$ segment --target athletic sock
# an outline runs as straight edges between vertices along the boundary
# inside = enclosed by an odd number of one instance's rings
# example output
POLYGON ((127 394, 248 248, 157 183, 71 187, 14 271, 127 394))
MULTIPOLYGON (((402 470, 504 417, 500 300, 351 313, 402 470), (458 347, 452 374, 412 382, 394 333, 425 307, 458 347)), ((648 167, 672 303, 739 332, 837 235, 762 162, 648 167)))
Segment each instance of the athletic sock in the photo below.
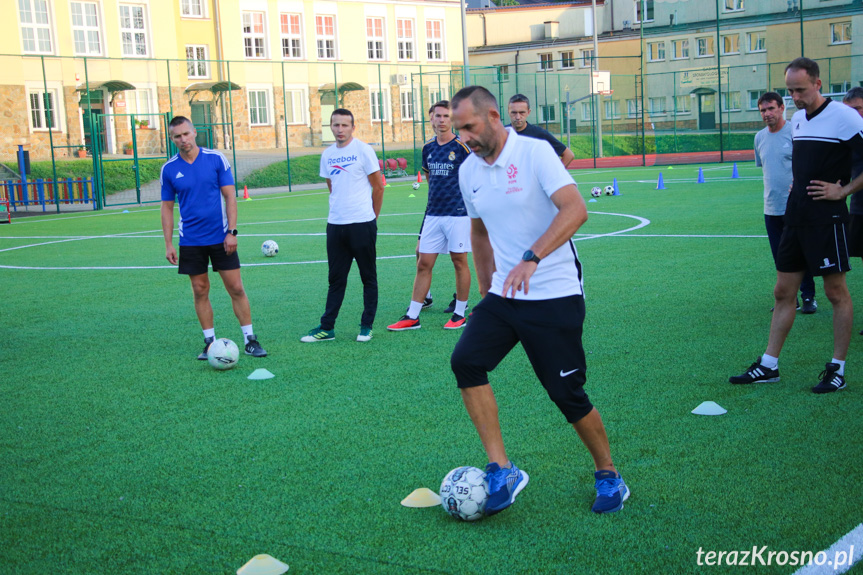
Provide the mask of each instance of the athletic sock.
POLYGON ((432 299, 432 295, 430 290, 429 290, 426 296, 427 299, 432 299))
POLYGON ((249 339, 249 335, 250 336, 254 334, 252 324, 250 324, 245 326, 241 326, 242 331, 244 336, 244 344, 248 343, 249 339))
POLYGON ((464 317, 466 310, 467 304, 467 300, 463 301, 456 300, 455 308, 454 313, 460 316, 464 317))
POLYGON ((203 330, 203 334, 205 338, 215 338, 215 332, 214 328, 210 328, 212 329, 205 329, 203 330))
POLYGON ((834 363, 839 365, 838 375, 840 375, 844 376, 844 369, 846 361, 844 360, 839 360, 835 358, 832 358, 830 363, 834 363))
POLYGON ((411 319, 416 319, 418 318, 424 302, 419 302, 411 301, 407 312, 407 316, 411 319))
POLYGON ((770 369, 778 369, 778 358, 769 355, 765 353, 761 357, 760 364, 770 369))

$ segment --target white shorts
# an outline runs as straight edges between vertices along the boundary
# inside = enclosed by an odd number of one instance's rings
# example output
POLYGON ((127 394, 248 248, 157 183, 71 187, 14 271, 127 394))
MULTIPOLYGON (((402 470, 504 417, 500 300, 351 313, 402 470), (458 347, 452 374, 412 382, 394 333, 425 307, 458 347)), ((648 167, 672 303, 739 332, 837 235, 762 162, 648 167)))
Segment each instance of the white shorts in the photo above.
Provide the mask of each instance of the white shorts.
POLYGON ((419 242, 419 252, 440 254, 455 253, 464 253, 471 252, 470 234, 471 230, 470 218, 466 216, 455 217, 451 216, 425 216, 419 242))

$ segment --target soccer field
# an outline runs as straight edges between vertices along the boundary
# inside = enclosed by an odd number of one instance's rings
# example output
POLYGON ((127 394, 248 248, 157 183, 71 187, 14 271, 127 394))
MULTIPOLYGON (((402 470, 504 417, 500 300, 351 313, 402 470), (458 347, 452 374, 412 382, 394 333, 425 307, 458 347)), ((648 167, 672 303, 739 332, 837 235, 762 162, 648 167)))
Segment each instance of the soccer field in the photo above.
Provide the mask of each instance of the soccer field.
MULTIPOLYGON (((318 323, 326 295, 326 191, 297 192, 239 201, 239 249, 256 332, 270 356, 259 360, 241 354, 237 368, 222 373, 195 359, 203 344, 188 280, 166 263, 157 205, 89 213, 20 218, 0 228, 0 274, 3 291, 0 358, 0 573, 233 573, 256 554, 267 553, 290 565, 290 573, 647 573, 736 572, 745 568, 703 565, 707 552, 744 553, 767 546, 752 573, 795 573, 792 557, 827 550, 854 528, 854 561, 863 555, 862 435, 863 431, 863 321, 856 319, 843 391, 818 397, 809 391, 832 354, 832 310, 817 279, 818 313, 798 316, 780 359, 780 383, 732 387, 726 378, 742 372, 766 347, 775 274, 763 223, 761 169, 742 163, 736 180, 730 164, 704 166, 705 183, 697 184, 698 166, 573 171, 583 196, 617 178, 621 195, 589 202, 589 220, 575 238, 585 272, 588 393, 604 418, 616 464, 633 493, 621 513, 593 515, 593 470, 591 457, 543 390, 519 347, 491 375, 509 455, 532 479, 510 510, 476 523, 458 523, 439 508, 409 509, 398 503, 416 487, 438 488, 447 471, 462 465, 485 466, 484 452, 455 386, 448 358, 461 332, 442 330, 455 281, 449 258, 439 258, 432 286, 435 305, 421 314, 422 330, 387 332, 408 305, 415 268, 414 249, 426 198, 426 185, 415 193, 408 182, 390 184, 385 193, 378 237, 380 302, 372 341, 356 343, 361 308, 361 283, 354 267, 333 342, 304 344, 298 339, 318 323), (689 413, 703 401, 715 401, 729 412, 714 418, 689 413), (279 242, 279 256, 264 259, 259 247, 266 238, 279 242), (276 375, 267 381, 246 379, 260 366, 276 375), (667 190, 655 190, 660 170, 667 190)), ((217 336, 243 341, 220 280, 212 275, 217 336)), ((856 258, 846 279, 857 306, 863 306, 863 268, 856 258)), ((835 548, 824 555, 830 571, 842 557, 835 548)))

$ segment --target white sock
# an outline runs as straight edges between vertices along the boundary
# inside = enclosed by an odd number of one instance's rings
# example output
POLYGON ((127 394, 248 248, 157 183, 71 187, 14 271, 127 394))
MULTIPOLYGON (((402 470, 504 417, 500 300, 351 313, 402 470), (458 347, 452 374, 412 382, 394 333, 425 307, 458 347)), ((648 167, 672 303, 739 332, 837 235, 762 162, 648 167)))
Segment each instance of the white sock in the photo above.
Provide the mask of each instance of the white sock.
POLYGON ((831 358, 831 363, 834 363, 839 365, 838 375, 840 375, 844 376, 844 369, 846 361, 842 360, 839 360, 835 358, 831 358))
POLYGON ((407 314, 410 319, 417 319, 419 315, 422 308, 423 303, 419 302, 411 301, 407 314))
POLYGON ((203 334, 205 338, 215 338, 215 332, 214 328, 210 328, 212 329, 205 329, 203 330, 203 334))
POLYGON ((252 324, 250 324, 245 326, 241 326, 242 331, 244 336, 244 344, 248 343, 249 339, 249 336, 254 335, 254 333, 252 324))
POLYGON ((761 357, 760 364, 770 369, 777 369, 778 365, 778 358, 769 355, 765 353, 761 357))
POLYGON ((432 295, 430 290, 429 290, 426 296, 427 299, 432 299, 432 295))
POLYGON ((457 300, 455 306, 454 313, 460 316, 464 317, 466 310, 467 304, 467 300, 463 301, 457 300))

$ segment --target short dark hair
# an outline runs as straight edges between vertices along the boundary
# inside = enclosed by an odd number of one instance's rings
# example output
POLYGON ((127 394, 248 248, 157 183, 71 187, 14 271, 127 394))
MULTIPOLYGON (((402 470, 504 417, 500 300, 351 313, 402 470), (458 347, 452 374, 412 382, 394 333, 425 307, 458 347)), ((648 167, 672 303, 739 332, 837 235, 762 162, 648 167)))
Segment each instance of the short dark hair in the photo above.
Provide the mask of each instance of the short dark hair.
POLYGON ((465 87, 458 91, 451 101, 452 110, 457 108, 463 100, 470 99, 473 104, 476 111, 481 112, 491 109, 497 110, 497 100, 491 92, 482 86, 473 85, 465 87))
POLYGON ((847 92, 843 98, 843 102, 848 102, 854 99, 863 99, 863 87, 853 87, 847 92))
POLYGON ((519 93, 512 96, 509 100, 509 104, 517 103, 522 102, 526 103, 530 110, 530 101, 528 97, 524 95, 519 93))
POLYGON ((332 123, 332 117, 336 115, 341 115, 350 117, 352 127, 354 124, 354 117, 351 111, 343 108, 339 108, 334 110, 331 114, 330 123, 332 123))
POLYGON ((173 117, 169 124, 169 128, 171 127, 175 127, 179 126, 184 123, 188 123, 194 127, 194 125, 189 118, 184 116, 180 115, 173 117))
POLYGON ((449 100, 441 100, 433 104, 432 104, 428 111, 429 115, 434 115, 434 110, 438 107, 443 107, 447 109, 451 109, 449 100))
POLYGON ((785 74, 790 70, 802 70, 806 71, 808 75, 813 82, 820 78, 820 69, 817 63, 811 59, 803 57, 798 57, 785 67, 785 74))
POLYGON ((762 103, 766 103, 775 102, 779 108, 784 106, 784 101, 781 95, 776 92, 766 92, 758 98, 757 107, 760 107, 762 103))

